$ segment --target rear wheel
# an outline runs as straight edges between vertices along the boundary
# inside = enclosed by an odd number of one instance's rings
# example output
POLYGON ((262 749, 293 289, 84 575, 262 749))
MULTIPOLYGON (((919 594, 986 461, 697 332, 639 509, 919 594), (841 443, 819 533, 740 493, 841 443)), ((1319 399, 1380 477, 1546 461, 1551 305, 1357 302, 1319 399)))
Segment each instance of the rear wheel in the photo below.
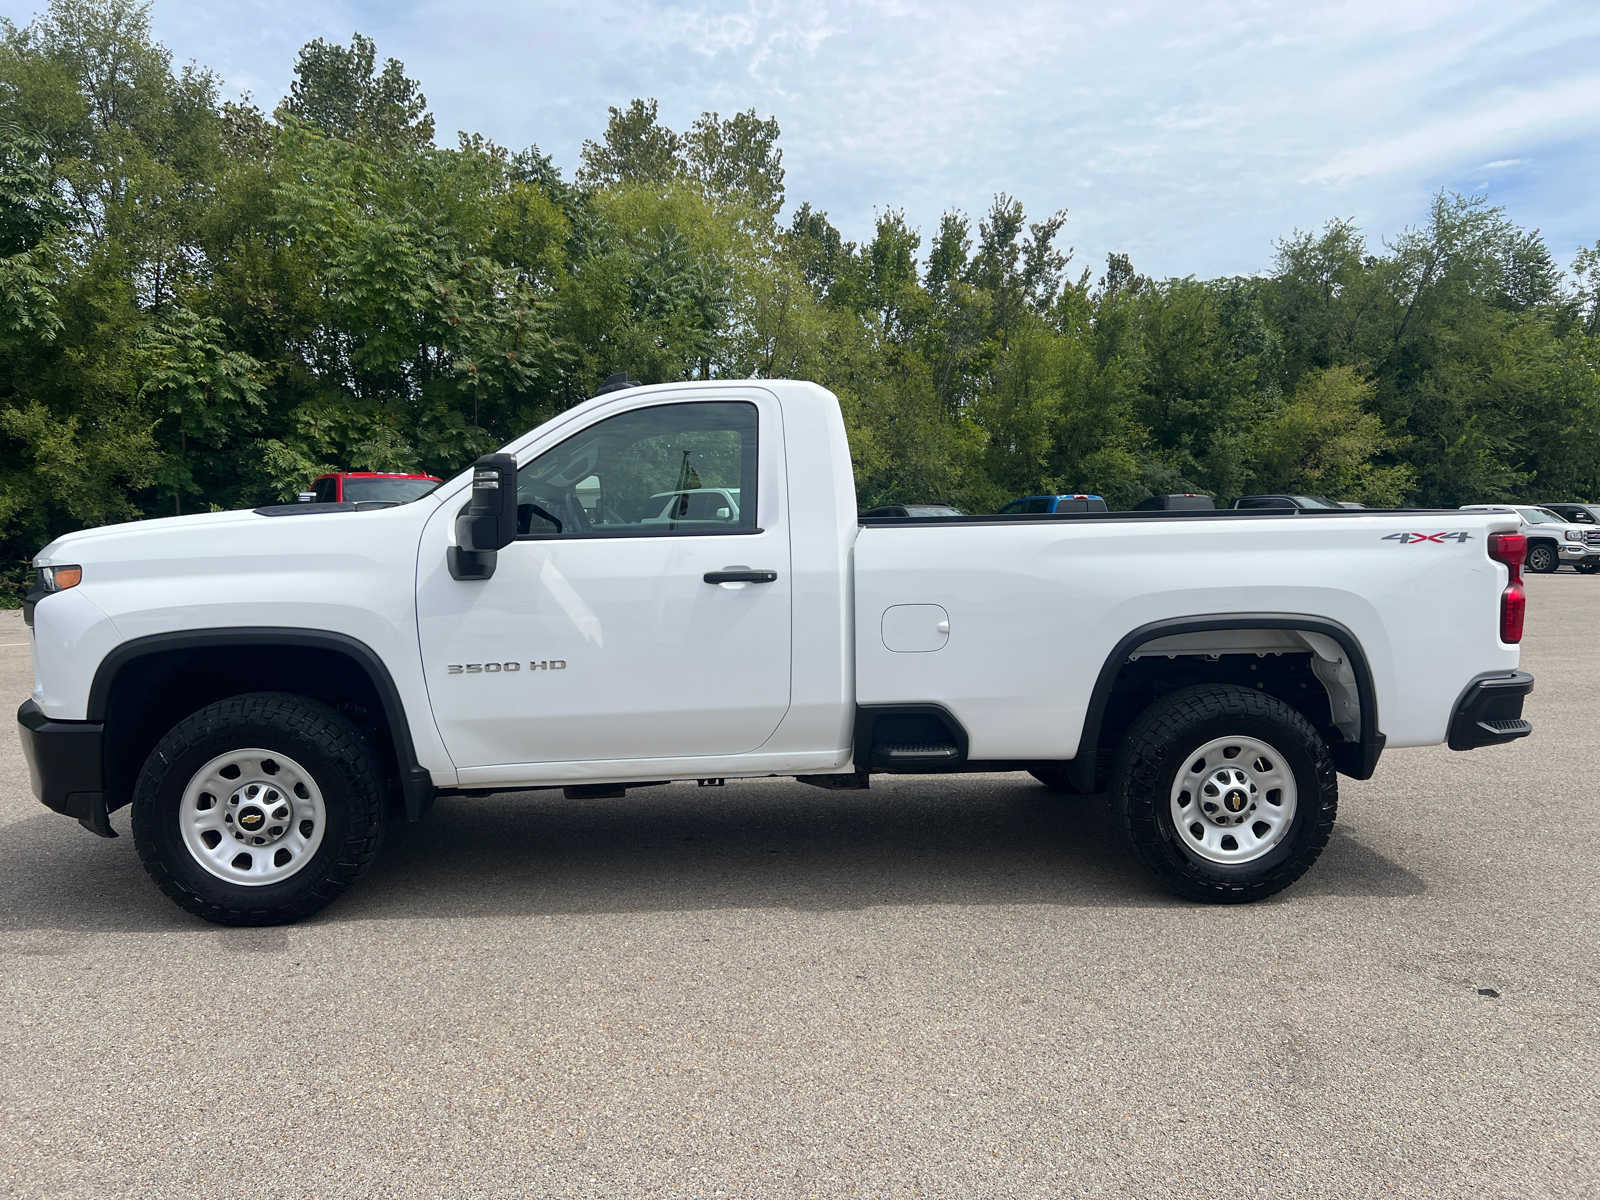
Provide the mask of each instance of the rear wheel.
POLYGON ((1559 568, 1559 554, 1553 545, 1541 542, 1530 547, 1527 553, 1526 564, 1530 571, 1536 573, 1553 573, 1559 568))
POLYGON ((1240 903, 1263 899, 1285 889, 1309 869, 1327 843, 1337 811, 1337 778, 1325 744, 1306 719, 1279 699, 1241 687, 1212 685, 1182 689, 1145 711, 1128 731, 1113 766, 1111 791, 1124 835, 1136 855, 1164 886, 1184 898, 1211 903, 1240 903))
POLYGON ((1590 559, 1586 559, 1575 564, 1575 568, 1578 572, 1586 574, 1593 574, 1600 570, 1600 561, 1595 561, 1590 559))
POLYGON ((135 788, 132 833, 147 871, 168 896, 190 912, 219 924, 252 926, 284 924, 315 913, 349 887, 371 863, 381 842, 383 805, 381 778, 369 743, 353 723, 328 706, 291 694, 257 693, 215 703, 180 722, 151 752, 135 788))

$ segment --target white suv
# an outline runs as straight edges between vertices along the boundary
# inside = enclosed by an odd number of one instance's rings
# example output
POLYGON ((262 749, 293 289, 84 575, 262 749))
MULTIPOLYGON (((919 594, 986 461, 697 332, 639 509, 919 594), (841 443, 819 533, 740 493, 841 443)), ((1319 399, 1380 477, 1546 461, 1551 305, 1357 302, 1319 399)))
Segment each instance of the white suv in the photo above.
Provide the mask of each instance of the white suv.
POLYGON ((1462 511, 1516 513, 1521 521, 1521 532, 1528 540, 1526 567, 1534 573, 1553 573, 1564 563, 1570 563, 1581 572, 1592 573, 1600 563, 1600 526, 1575 524, 1567 521, 1551 510, 1534 505, 1461 505, 1462 511))

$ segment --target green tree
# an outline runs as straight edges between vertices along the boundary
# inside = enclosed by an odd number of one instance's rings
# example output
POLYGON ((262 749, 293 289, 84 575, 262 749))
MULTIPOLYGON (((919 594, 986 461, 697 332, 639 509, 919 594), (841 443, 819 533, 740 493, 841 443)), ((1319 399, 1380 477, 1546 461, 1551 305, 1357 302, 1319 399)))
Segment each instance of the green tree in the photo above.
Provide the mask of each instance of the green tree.
POLYGON ((658 121, 658 101, 634 99, 626 109, 610 108, 608 124, 601 142, 587 141, 583 144, 578 180, 586 186, 598 188, 627 183, 665 183, 678 177, 682 170, 682 138, 658 121))
POLYGON ((1004 193, 976 221, 950 210, 927 232, 886 203, 860 243, 803 200, 788 211, 777 119, 703 112, 682 135, 663 125, 654 99, 614 108, 570 180, 536 146, 513 152, 475 133, 440 148, 420 84, 360 33, 343 46, 316 39, 300 49, 289 93, 273 111, 222 101, 203 67, 175 68, 138 0, 55 0, 28 26, 0 25, 0 597, 17 586, 41 543, 84 525, 288 498, 329 468, 451 471, 576 402, 617 369, 645 381, 786 376, 817 380, 840 397, 862 503, 944 499, 980 512, 1034 491, 1089 490, 1123 506, 1159 490, 1296 489, 1377 504, 1600 497, 1600 243, 1579 252, 1566 285, 1543 239, 1482 199, 1439 193, 1420 225, 1381 241, 1342 219, 1277 242, 1274 268, 1262 277, 1153 279, 1113 253, 1099 279, 1070 275, 1064 211, 1036 221, 1004 193))
POLYGON ((295 66, 295 77, 280 112, 303 123, 315 125, 331 136, 366 143, 390 153, 414 153, 432 146, 435 125, 418 83, 405 75, 403 64, 393 58, 386 59, 382 71, 376 71, 376 49, 373 41, 355 32, 348 48, 317 38, 300 49, 295 66))
POLYGON ((1310 373, 1287 403, 1262 427, 1260 442, 1252 457, 1256 490, 1297 494, 1325 494, 1378 507, 1397 507, 1412 488, 1415 476, 1407 464, 1381 465, 1378 459, 1396 446, 1368 407, 1374 388, 1348 367, 1330 367, 1310 373))

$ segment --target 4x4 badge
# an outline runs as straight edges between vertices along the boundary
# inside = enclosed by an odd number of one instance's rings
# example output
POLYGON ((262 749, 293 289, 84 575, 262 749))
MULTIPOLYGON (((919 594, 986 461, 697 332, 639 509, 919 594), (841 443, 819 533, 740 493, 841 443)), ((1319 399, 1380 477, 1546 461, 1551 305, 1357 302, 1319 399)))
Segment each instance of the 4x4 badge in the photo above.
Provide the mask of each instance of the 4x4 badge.
POLYGON ((1459 543, 1464 543, 1472 539, 1472 535, 1468 532, 1445 532, 1432 534, 1416 533, 1398 533, 1385 536, 1382 540, 1395 540, 1402 544, 1410 544, 1422 542, 1442 543, 1449 540, 1455 540, 1459 543))

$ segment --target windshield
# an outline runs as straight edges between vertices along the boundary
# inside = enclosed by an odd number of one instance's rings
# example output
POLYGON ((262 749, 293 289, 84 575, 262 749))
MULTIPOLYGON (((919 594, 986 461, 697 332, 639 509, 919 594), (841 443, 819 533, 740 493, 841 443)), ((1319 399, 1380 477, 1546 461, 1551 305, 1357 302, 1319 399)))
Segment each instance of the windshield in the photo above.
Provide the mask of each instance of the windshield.
POLYGON ((1302 508, 1339 509, 1341 505, 1327 497, 1306 495, 1299 495, 1292 497, 1302 508))
POLYGON ((909 504, 905 506, 908 516, 925 517, 964 515, 959 509, 946 505, 921 505, 909 504))
POLYGON ((1547 509, 1529 506, 1530 507, 1518 507, 1517 510, 1524 520, 1531 524, 1555 523, 1560 524, 1565 523, 1561 517, 1547 509))
POLYGON ((408 503, 433 491, 438 485, 437 481, 427 479, 388 477, 354 478, 346 477, 343 482, 343 496, 346 501, 355 502, 385 501, 389 502, 408 503))

